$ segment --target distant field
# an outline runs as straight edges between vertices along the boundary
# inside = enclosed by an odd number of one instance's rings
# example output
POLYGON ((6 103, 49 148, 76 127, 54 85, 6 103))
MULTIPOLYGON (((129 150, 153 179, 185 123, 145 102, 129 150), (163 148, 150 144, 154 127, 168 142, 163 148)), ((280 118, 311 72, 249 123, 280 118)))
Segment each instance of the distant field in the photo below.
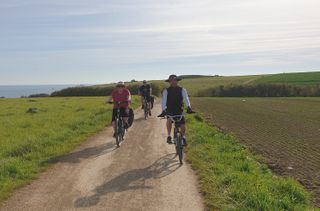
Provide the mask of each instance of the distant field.
POLYGON ((283 83, 295 85, 313 85, 320 84, 320 72, 307 72, 305 73, 285 73, 281 74, 269 75, 263 76, 259 78, 254 82, 256 83, 283 83))
POLYGON ((276 172, 282 175, 289 175, 294 177, 304 185, 308 189, 313 192, 316 199, 317 204, 320 205, 320 116, 320 98, 192 98, 193 105, 195 109, 201 112, 215 125, 223 130, 230 132, 248 146, 255 152, 263 157, 264 161, 276 172))
MULTIPOLYGON (((180 82, 181 86, 185 87, 187 89, 190 96, 196 96, 200 90, 204 90, 222 85, 226 86, 231 85, 245 85, 267 83, 285 84, 298 85, 304 85, 302 86, 311 85, 315 85, 320 84, 320 72, 304 72, 300 73, 292 73, 278 74, 260 75, 238 76, 229 76, 215 77, 211 76, 203 77, 192 76, 185 78, 180 82)), ((163 87, 168 85, 162 81, 157 80, 151 82, 159 84, 163 87)))
POLYGON ((263 77, 260 75, 256 75, 251 76, 238 76, 218 77, 207 77, 197 78, 183 79, 181 82, 181 86, 185 87, 188 91, 188 93, 192 96, 197 95, 198 91, 223 85, 232 85, 230 84, 236 85, 243 84, 247 84, 251 83, 261 77, 263 77))
POLYGON ((205 90, 216 87, 221 85, 225 86, 234 85, 243 85, 266 84, 285 84, 307 86, 320 84, 320 72, 307 72, 303 73, 293 73, 279 74, 261 75, 239 76, 212 77, 204 77, 183 79, 180 84, 185 87, 188 91, 191 96, 196 96, 199 91, 205 90))
MULTIPOLYGON (((78 144, 110 123, 111 117, 111 105, 105 103, 106 97, 82 97, 62 98, 13 99, 0 99, 0 196, 0 200, 6 198, 11 191, 16 188, 27 183, 31 179, 41 170, 46 167, 50 160, 71 150, 78 144)), ((137 105, 137 97, 134 106, 137 105)))

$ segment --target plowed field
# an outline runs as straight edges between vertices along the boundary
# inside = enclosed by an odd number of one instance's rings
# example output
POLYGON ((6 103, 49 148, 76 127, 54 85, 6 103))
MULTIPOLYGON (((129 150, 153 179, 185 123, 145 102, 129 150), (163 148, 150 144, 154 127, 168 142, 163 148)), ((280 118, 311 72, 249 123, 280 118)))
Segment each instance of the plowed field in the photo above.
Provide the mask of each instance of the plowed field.
POLYGON ((313 193, 317 205, 320 206, 320 98, 193 98, 193 107, 204 114, 211 123, 223 130, 232 133, 243 143, 249 147, 252 151, 261 156, 264 161, 269 165, 272 170, 281 175, 292 176, 305 186, 309 190, 313 193))

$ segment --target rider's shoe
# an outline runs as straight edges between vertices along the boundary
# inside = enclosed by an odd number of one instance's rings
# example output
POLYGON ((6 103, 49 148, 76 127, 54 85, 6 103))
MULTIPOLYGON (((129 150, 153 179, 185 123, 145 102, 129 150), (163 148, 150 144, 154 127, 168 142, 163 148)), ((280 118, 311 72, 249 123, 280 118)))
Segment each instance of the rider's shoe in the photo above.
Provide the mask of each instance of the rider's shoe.
POLYGON ((183 136, 182 141, 183 146, 187 146, 187 142, 185 136, 184 138, 183 136))
POLYGON ((141 109, 144 109, 144 105, 142 105, 141 109))
POLYGON ((172 137, 170 136, 167 137, 167 142, 168 144, 172 144, 173 142, 172 141, 172 137))

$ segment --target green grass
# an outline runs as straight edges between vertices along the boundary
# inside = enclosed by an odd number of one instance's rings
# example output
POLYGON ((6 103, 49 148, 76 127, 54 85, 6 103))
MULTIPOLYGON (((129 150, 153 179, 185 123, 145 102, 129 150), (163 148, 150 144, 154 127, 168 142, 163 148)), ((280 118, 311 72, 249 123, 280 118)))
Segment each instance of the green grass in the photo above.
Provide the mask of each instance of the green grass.
MULTIPOLYGON (((80 97, 74 98, 47 98, 25 99, 0 99, 0 179, 0 201, 8 197, 13 190, 21 186, 26 184, 49 165, 49 161, 72 150, 81 142, 103 128, 111 122, 111 105, 105 103, 106 97, 80 97)), ((138 106, 138 98, 134 98, 133 107, 138 106)))
POLYGON ((296 85, 313 85, 320 84, 320 72, 303 72, 299 73, 285 73, 281 74, 267 75, 262 77, 255 81, 255 83, 282 83, 296 85))
POLYGON ((201 116, 188 117, 188 130, 189 144, 187 150, 187 158, 191 163, 192 166, 196 171, 200 180, 200 188, 204 195, 205 202, 210 210, 304 210, 311 209, 309 195, 297 182, 290 178, 277 177, 270 171, 266 165, 256 162, 254 156, 232 136, 227 135, 212 127, 203 121, 201 116))

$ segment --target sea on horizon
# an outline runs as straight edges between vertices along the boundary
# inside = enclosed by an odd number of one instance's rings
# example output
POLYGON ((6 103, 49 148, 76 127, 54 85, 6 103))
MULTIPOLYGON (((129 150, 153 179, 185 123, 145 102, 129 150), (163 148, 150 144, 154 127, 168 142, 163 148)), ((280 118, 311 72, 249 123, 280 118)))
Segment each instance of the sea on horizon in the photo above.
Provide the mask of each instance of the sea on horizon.
POLYGON ((0 85, 0 97, 11 98, 19 98, 24 96, 25 97, 34 94, 39 94, 41 93, 50 94, 55 91, 58 91, 65 88, 77 86, 75 85, 0 85))

